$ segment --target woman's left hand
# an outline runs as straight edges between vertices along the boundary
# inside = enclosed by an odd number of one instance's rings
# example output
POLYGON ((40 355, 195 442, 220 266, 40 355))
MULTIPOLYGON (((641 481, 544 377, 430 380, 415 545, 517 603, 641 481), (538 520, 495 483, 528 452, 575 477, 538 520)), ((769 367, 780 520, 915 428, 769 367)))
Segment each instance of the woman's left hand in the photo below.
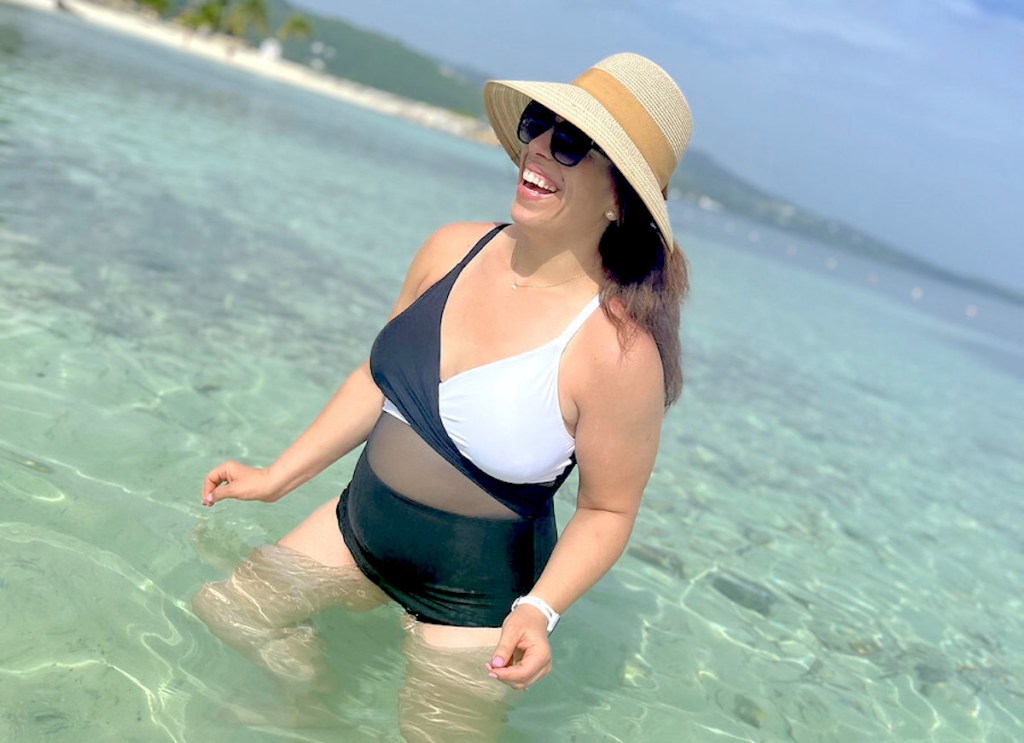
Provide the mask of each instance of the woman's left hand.
POLYGON ((551 671, 552 662, 547 630, 547 620, 540 611, 530 606, 521 606, 505 618, 500 638, 492 659, 486 666, 490 676, 499 680, 514 689, 524 690, 551 671))

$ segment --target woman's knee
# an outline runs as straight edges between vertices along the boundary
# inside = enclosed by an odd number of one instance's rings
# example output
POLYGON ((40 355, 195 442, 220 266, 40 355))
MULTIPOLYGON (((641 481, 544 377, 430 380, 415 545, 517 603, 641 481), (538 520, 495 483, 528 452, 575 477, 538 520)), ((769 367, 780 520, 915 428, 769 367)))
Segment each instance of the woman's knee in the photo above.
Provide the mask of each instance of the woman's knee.
POLYGON ((222 636, 225 630, 238 623, 238 618, 241 613, 240 608, 236 602, 232 600, 230 592, 226 590, 227 581, 215 583, 211 582, 203 585, 191 598, 191 604, 194 615, 204 622, 215 635, 222 636))
POLYGON ((211 615, 213 606, 216 604, 219 598, 211 583, 206 583, 192 596, 191 602, 193 613, 203 621, 208 623, 207 618, 211 615))
POLYGON ((297 565, 289 553, 276 545, 265 545, 258 548, 238 564, 226 580, 204 584, 192 597, 192 607, 195 614, 217 634, 222 634, 217 630, 231 630, 271 628, 287 626, 306 619, 315 611, 318 603, 311 597, 303 594, 301 576, 305 566, 297 565))

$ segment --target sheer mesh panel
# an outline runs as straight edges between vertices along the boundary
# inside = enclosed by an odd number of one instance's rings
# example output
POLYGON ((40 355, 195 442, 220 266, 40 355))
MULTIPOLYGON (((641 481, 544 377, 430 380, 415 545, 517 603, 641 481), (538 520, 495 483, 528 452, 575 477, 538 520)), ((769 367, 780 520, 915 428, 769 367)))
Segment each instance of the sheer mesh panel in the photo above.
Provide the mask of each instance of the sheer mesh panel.
POLYGON ((472 517, 505 520, 521 520, 520 516, 490 495, 429 447, 409 425, 387 413, 382 413, 366 444, 367 461, 373 471, 384 484, 404 497, 431 507, 451 513, 472 517))

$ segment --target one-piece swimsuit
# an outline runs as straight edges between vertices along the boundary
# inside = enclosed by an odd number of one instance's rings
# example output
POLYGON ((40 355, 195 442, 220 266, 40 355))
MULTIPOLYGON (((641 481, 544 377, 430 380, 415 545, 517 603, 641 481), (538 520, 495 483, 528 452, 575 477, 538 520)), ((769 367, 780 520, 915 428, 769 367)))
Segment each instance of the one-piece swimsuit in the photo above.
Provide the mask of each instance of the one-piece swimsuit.
POLYGON ((427 623, 474 627, 500 627, 514 598, 530 591, 546 565, 557 539, 552 497, 575 466, 574 443, 563 424, 557 394, 558 364, 565 346, 598 305, 596 296, 558 337, 536 349, 472 369, 443 382, 440 378, 441 320, 449 294, 462 271, 505 225, 499 225, 485 235, 449 273, 422 293, 410 306, 390 321, 375 339, 370 358, 371 372, 386 401, 339 502, 336 514, 345 543, 362 572, 413 616, 427 623))

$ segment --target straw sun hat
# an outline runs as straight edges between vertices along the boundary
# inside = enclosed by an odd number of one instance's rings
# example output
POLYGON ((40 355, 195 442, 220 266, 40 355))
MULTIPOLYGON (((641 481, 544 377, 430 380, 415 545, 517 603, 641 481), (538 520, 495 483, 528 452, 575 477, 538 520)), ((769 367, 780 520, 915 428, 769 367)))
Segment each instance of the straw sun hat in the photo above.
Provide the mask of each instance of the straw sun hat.
POLYGON ((596 142, 636 191, 649 210, 667 246, 672 250, 674 243, 665 201, 670 176, 681 159, 690 139, 692 127, 690 109, 684 96, 666 72, 649 60, 637 54, 619 53, 600 61, 569 84, 519 81, 489 81, 484 88, 485 107, 499 141, 517 166, 524 145, 517 137, 518 123, 523 110, 531 100, 537 101, 582 130, 596 142))

